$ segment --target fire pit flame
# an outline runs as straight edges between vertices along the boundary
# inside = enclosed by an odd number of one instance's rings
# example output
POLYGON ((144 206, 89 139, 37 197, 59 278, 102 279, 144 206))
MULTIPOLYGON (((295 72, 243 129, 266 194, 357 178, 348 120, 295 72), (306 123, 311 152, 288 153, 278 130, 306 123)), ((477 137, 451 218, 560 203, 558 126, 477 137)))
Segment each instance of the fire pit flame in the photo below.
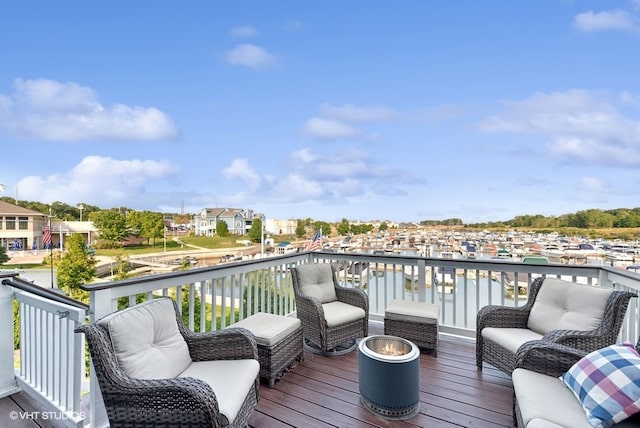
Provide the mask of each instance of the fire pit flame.
POLYGON ((386 343, 385 345, 380 352, 382 354, 390 356, 398 356, 403 355, 406 353, 402 351, 404 350, 399 349, 392 343, 386 343))

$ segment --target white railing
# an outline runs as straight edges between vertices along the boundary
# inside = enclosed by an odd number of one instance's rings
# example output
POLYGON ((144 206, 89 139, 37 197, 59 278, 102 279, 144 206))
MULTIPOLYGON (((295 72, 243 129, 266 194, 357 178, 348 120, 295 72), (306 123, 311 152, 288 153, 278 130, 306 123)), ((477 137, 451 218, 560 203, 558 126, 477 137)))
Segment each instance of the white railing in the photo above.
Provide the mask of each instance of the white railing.
POLYGON ((26 419, 36 417, 41 420, 54 420, 70 427, 82 427, 86 418, 81 408, 82 381, 85 377, 85 357, 83 337, 73 331, 85 321, 88 308, 79 306, 69 299, 16 278, 4 281, 2 287, 10 287, 13 291, 13 297, 19 306, 19 325, 20 337, 19 366, 16 370, 15 377, 16 385, 43 406, 44 413, 19 415, 26 419))
MULTIPOLYGON (((295 312, 295 300, 291 287, 290 266, 313 262, 333 263, 340 281, 344 286, 361 288, 367 292, 370 302, 370 318, 375 321, 383 318, 385 308, 392 299, 420 300, 438 304, 441 308, 440 331, 474 337, 477 311, 486 304, 521 305, 526 302, 526 287, 537 276, 551 276, 596 286, 630 290, 640 295, 640 275, 612 267, 561 264, 537 265, 498 260, 460 260, 391 255, 379 255, 316 252, 293 254, 239 262, 106 283, 97 283, 82 287, 90 292, 90 320, 94 321, 136 302, 159 295, 170 296, 176 299, 189 328, 196 331, 207 331, 223 328, 259 311, 287 315, 295 312)), ((81 322, 83 314, 71 311, 62 319, 56 318, 58 309, 46 310, 47 316, 25 310, 31 323, 23 328, 35 330, 28 332, 25 344, 35 351, 30 355, 26 349, 25 360, 36 368, 34 373, 46 373, 61 356, 48 360, 48 354, 57 354, 61 348, 51 347, 45 332, 55 328, 66 335, 65 347, 73 342, 73 355, 77 353, 81 335, 73 333, 71 327, 52 327, 63 320, 81 322)), ((639 299, 632 299, 620 337, 635 342, 640 334, 639 299)), ((91 427, 106 425, 106 416, 102 407, 97 382, 91 378, 91 427)), ((71 377, 83 375, 84 363, 74 356, 74 362, 66 368, 71 377)), ((28 300, 17 293, 16 297, 23 304, 36 307, 44 306, 40 300, 28 300)), ((45 375, 36 385, 55 385, 45 375)), ((48 391, 45 395, 57 403, 61 398, 48 391)), ((62 387, 74 392, 69 395, 75 397, 76 384, 62 387)))

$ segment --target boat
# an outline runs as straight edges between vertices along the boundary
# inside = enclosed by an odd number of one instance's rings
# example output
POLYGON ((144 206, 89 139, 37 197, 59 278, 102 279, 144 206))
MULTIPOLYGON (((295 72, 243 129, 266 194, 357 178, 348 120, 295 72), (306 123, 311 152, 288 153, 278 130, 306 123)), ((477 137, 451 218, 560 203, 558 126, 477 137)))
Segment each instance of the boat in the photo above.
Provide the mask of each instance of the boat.
POLYGON ((545 256, 532 255, 528 255, 523 257, 521 261, 524 263, 533 264, 548 264, 550 263, 549 259, 545 256))
POLYGON ((461 245, 460 246, 460 253, 461 253, 463 257, 470 258, 475 258, 477 254, 477 250, 475 246, 469 242, 467 241, 462 241, 461 245))
POLYGON ((592 244, 588 243, 580 243, 576 245, 571 245, 564 250, 565 256, 578 258, 585 257, 595 257, 600 256, 604 253, 602 251, 598 251, 592 244))
POLYGON ((512 258, 512 255, 510 251, 504 248, 500 248, 497 250, 497 254, 496 254, 498 258, 508 259, 512 258))
POLYGON ((369 271, 369 263, 356 261, 346 266, 338 272, 338 277, 341 279, 346 279, 354 281, 358 281, 366 279, 368 275, 369 271))
POLYGON ((564 254, 564 249, 559 246, 560 245, 554 244, 547 244, 542 250, 540 254, 543 256, 551 258, 560 258, 565 255, 564 254))

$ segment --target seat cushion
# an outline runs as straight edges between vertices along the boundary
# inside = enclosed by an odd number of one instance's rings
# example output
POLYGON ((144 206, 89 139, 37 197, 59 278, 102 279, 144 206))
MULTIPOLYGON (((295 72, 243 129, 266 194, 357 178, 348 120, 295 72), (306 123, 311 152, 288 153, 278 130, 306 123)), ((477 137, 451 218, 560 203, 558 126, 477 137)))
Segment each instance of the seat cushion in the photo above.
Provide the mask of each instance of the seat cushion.
POLYGON ((298 275, 300 290, 305 296, 317 298, 322 303, 334 302, 338 299, 334 288, 333 271, 330 264, 312 263, 303 265, 296 267, 298 275))
POLYGON ((422 302, 395 299, 391 302, 385 311, 385 318, 393 320, 404 321, 428 324, 437 324, 439 318, 440 308, 438 305, 422 302))
POLYGON ((327 303, 322 305, 324 313, 326 325, 329 327, 333 327, 345 324, 354 321, 363 319, 366 315, 364 310, 362 308, 337 301, 335 302, 327 303))
POLYGON ((285 338, 294 333, 301 325, 301 321, 295 318, 260 312, 252 315, 228 327, 240 327, 245 328, 253 333, 256 339, 256 343, 260 345, 270 347, 280 342, 285 338))
POLYGON ((509 328, 498 328, 489 327, 482 329, 482 337, 495 343, 506 349, 514 355, 520 347, 526 342, 534 340, 540 340, 543 336, 529 329, 509 328))
POLYGON ((514 391, 525 427, 536 427, 555 426, 550 424, 554 424, 562 427, 581 428, 592 428, 587 419, 580 403, 558 378, 523 369, 518 368, 513 371, 512 376, 514 391))
POLYGON ((625 342, 600 349, 590 353, 581 359, 565 373, 560 378, 583 406, 587 418, 593 426, 608 426, 626 419, 630 416, 640 411, 640 356, 631 342, 625 342))
POLYGON ((552 330, 561 329, 587 331, 593 330, 599 326, 604 316, 604 311, 612 290, 604 289, 551 278, 546 278, 543 283, 533 304, 528 321, 529 328, 543 335, 552 330))
POLYGON ((114 313, 96 322, 107 329, 110 335, 116 356, 122 369, 131 377, 145 379, 159 379, 176 377, 188 367, 192 362, 186 342, 178 329, 175 311, 172 300, 168 298, 161 298, 148 301, 114 313))
POLYGON ((194 362, 179 375, 179 377, 192 377, 203 380, 210 385, 216 396, 220 412, 226 417, 229 423, 233 422, 238 414, 246 397, 250 390, 254 386, 259 370, 259 364, 257 360, 251 359, 246 359, 242 360, 226 360, 204 361, 194 362))

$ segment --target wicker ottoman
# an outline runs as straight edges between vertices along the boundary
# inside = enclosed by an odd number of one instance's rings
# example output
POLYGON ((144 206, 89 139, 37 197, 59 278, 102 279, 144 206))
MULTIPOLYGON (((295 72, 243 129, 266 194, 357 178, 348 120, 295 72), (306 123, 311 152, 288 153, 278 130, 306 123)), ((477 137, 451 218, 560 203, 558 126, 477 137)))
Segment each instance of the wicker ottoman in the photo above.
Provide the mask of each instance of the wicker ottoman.
POLYGON ((245 328, 253 333, 256 339, 260 369, 259 376, 266 381, 271 389, 276 380, 285 374, 295 362, 301 362, 303 358, 303 350, 302 327, 299 319, 295 318, 265 313, 257 313, 251 316, 232 325, 232 326, 245 328))
POLYGON ((391 335, 404 338, 414 343, 422 350, 431 351, 434 356, 437 356, 439 320, 439 306, 434 304, 413 301, 395 300, 385 309, 384 328, 385 335, 391 335))

